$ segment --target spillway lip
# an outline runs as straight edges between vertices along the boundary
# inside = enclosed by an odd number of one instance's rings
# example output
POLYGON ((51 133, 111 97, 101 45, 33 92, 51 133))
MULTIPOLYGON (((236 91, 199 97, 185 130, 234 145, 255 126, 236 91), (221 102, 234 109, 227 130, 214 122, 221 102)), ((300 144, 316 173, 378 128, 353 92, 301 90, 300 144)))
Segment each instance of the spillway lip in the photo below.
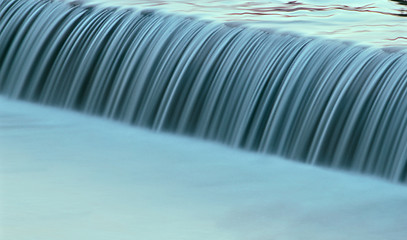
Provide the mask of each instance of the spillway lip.
POLYGON ((353 41, 357 44, 363 44, 378 48, 396 46, 407 48, 407 39, 403 36, 407 35, 407 23, 401 18, 406 16, 406 7, 407 1, 403 0, 384 1, 378 0, 353 2, 349 0, 335 4, 331 2, 317 2, 310 0, 300 1, 272 1, 268 5, 263 1, 233 1, 219 0, 213 1, 205 0, 191 1, 170 1, 126 0, 117 1, 99 0, 52 0, 57 1, 73 2, 73 4, 85 6, 96 5, 100 7, 115 6, 121 8, 139 9, 146 8, 152 8, 158 12, 174 15, 183 15, 199 20, 204 19, 219 22, 239 22, 239 25, 260 28, 268 28, 298 33, 305 37, 316 36, 344 41, 353 41))
MULTIPOLYGON (((140 14, 148 16, 154 14, 158 14, 170 16, 178 16, 187 20, 201 21, 207 24, 214 23, 220 24, 228 27, 235 28, 255 29, 266 33, 284 35, 289 35, 295 37, 314 40, 319 39, 323 39, 347 45, 362 46, 375 48, 390 52, 396 52, 405 51, 407 48, 403 46, 395 45, 376 45, 368 43, 356 38, 354 39, 341 39, 334 36, 330 36, 307 34, 283 27, 265 26, 254 26, 252 23, 245 20, 237 20, 233 21, 227 20, 223 21, 218 19, 208 19, 199 14, 195 14, 181 11, 171 11, 163 7, 144 7, 136 4, 132 5, 121 4, 113 2, 108 3, 105 1, 98 2, 86 0, 50 0, 56 2, 64 2, 76 7, 82 7, 88 9, 98 8, 121 9, 125 9, 129 11, 139 12, 140 14)), ((395 43, 400 37, 387 40, 395 43)), ((405 1, 407 5, 407 1, 405 1)))
MULTIPOLYGON (((87 9, 91 9, 95 8, 99 9, 122 10, 126 10, 134 12, 137 12, 142 15, 149 16, 154 14, 158 14, 168 16, 177 16, 186 20, 190 20, 197 21, 207 24, 217 24, 232 28, 249 29, 266 33, 271 34, 277 34, 283 36, 289 36, 299 38, 314 40, 318 40, 327 41, 338 44, 344 44, 350 46, 360 46, 378 48, 382 47, 377 47, 364 43, 362 43, 356 40, 344 40, 315 35, 307 35, 295 31, 282 28, 251 26, 250 22, 244 21, 222 21, 215 19, 206 19, 199 15, 189 14, 185 12, 170 12, 163 8, 141 7, 137 5, 128 6, 130 5, 122 5, 114 3, 110 3, 108 4, 104 2, 98 3, 89 2, 86 0, 50 0, 56 2, 64 2, 69 4, 74 7, 81 7, 87 9)), ((398 51, 402 50, 401 46, 398 51)))

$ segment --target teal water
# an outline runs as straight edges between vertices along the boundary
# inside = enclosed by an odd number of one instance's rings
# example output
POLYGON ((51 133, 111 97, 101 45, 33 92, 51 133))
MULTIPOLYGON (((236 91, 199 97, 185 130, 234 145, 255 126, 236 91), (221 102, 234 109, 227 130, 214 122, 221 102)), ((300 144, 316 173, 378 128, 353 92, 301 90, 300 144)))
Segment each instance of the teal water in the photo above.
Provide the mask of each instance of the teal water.
POLYGON ((87 7, 81 4, 67 4, 67 0, 0 0, 0 240, 94 240, 172 239, 179 240, 295 240, 302 239, 325 240, 405 240, 407 221, 407 190, 404 185, 391 184, 367 177, 327 169, 342 169, 407 183, 407 53, 312 37, 300 37, 282 32, 349 40, 362 44, 381 46, 404 46, 403 6, 387 1, 362 5, 322 5, 317 2, 253 2, 217 1, 183 2, 97 1, 104 6, 87 7), (263 31, 218 22, 222 21, 275 30, 263 31), (133 124, 136 128, 93 117, 89 114, 133 124), (19 102, 15 99, 61 107, 65 110, 19 102), (288 159, 322 166, 326 169, 299 164, 288 159), (257 152, 230 149, 214 142, 257 152), (348 25, 349 34, 337 30, 348 25), (67 109, 81 111, 89 116, 73 113, 67 109), (216 22, 198 21, 192 18, 207 19, 216 22), (158 9, 156 13, 145 9, 152 7, 158 9), (120 7, 104 8, 112 3, 120 7), (134 4, 136 10, 124 10, 134 4), (170 12, 193 17, 161 13, 170 12), (141 126, 158 132, 146 131, 141 126))
POLYGON ((243 0, 199 0, 195 1, 179 0, 168 1, 152 0, 83 0, 90 3, 102 3, 110 5, 129 6, 158 9, 175 13, 186 14, 196 17, 213 20, 231 22, 238 22, 242 24, 264 28, 277 29, 281 31, 295 32, 301 34, 311 36, 320 36, 342 40, 351 41, 382 47, 394 46, 407 47, 407 18, 407 6, 400 4, 396 1, 376 0, 371 1, 363 0, 355 1, 347 0, 343 1, 323 0, 285 1, 255 0, 251 1, 243 0))
POLYGON ((173 135, 157 133, 67 111, 33 104, 8 100, 0 96, 0 240, 223 240, 405 240, 407 233, 407 187, 356 175, 303 165, 274 156, 239 151, 209 142, 173 135))
POLYGON ((143 10, 130 11, 119 8, 92 7, 55 1, 9 0, 0 4, 0 44, 0 95, 76 110, 113 119, 159 131, 187 135, 210 140, 249 150, 279 155, 289 159, 384 177, 396 181, 407 182, 407 76, 407 52, 363 47, 336 41, 302 37, 216 23, 209 23, 175 15, 143 10))

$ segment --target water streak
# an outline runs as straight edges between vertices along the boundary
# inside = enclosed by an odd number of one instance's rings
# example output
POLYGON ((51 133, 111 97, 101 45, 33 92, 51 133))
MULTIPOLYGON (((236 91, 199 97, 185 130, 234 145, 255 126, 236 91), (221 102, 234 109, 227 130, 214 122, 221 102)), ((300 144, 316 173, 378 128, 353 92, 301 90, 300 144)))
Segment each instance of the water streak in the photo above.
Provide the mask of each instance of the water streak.
POLYGON ((76 110, 115 119, 140 126, 213 140, 249 150, 270 153, 309 163, 368 173, 394 180, 407 182, 407 54, 397 49, 377 49, 317 38, 308 38, 215 22, 201 21, 192 18, 158 13, 151 11, 120 8, 109 8, 40 0, 7 0, 0 3, 0 93, 7 96, 76 110))

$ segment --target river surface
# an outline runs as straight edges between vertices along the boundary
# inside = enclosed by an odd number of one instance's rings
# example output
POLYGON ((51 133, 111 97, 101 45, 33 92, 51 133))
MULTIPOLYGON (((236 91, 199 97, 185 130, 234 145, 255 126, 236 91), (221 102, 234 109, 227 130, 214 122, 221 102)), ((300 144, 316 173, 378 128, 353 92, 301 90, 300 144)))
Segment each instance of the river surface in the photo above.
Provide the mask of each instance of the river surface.
POLYGON ((193 1, 177 0, 170 1, 152 0, 84 0, 91 3, 99 3, 112 5, 159 9, 167 12, 191 15, 199 18, 227 22, 237 22, 245 25, 296 33, 308 36, 320 36, 342 40, 355 41, 359 43, 383 47, 394 46, 407 47, 407 11, 407 5, 402 5, 403 1, 369 0, 352 1, 348 0, 343 1, 323 0, 287 1, 256 0, 252 1, 238 0, 197 0, 193 1))
POLYGON ((0 97, 0 240, 109 240, 113 239, 126 240, 142 239, 151 240, 173 239, 178 240, 296 240, 301 239, 324 240, 404 240, 407 233, 407 187, 368 177, 309 166, 272 156, 239 151, 218 144, 177 136, 153 132, 54 108, 13 101, 0 97))

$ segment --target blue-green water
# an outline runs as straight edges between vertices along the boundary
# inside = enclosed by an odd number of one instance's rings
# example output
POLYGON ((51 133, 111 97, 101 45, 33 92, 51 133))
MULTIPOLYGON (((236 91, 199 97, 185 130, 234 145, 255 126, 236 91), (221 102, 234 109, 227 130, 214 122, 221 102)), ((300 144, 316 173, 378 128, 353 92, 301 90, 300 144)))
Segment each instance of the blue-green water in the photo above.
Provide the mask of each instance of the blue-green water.
POLYGON ((407 46, 407 17, 407 7, 394 1, 364 0, 355 1, 347 0, 343 1, 323 0, 289 1, 254 0, 250 1, 244 0, 199 0, 195 1, 179 0, 168 1, 154 0, 84 0, 91 3, 97 3, 112 4, 120 6, 133 6, 145 8, 153 8, 178 13, 190 15, 205 19, 232 22, 238 22, 248 25, 264 28, 268 28, 297 33, 310 36, 320 36, 342 40, 348 40, 381 47, 396 46, 407 46))
MULTIPOLYGON (((405 51, 394 51, 363 47, 336 41, 296 36, 241 27, 231 27, 222 23, 209 23, 175 15, 143 10, 128 11, 118 8, 92 7, 53 1, 27 0, 9 0, 0 4, 0 58, 0 94, 11 97, 85 112, 156 130, 194 136, 254 151, 265 152, 308 163, 372 174, 396 181, 407 182, 407 76, 407 55, 405 51)), ((293 2, 285 5, 301 5, 293 2)))
POLYGON ((405 240, 407 221, 407 191, 405 187, 355 175, 302 165, 288 159, 387 178, 407 184, 407 52, 361 46, 337 41, 235 27, 218 22, 238 22, 252 26, 327 38, 352 40, 358 43, 379 46, 404 46, 404 7, 389 1, 362 4, 323 5, 318 2, 267 2, 203 1, 191 3, 180 1, 104 1, 118 8, 89 7, 79 4, 67 4, 67 0, 0 0, 0 134, 0 240, 46 240, 176 239, 201 240, 309 239, 318 240, 405 240), (68 108, 159 131, 155 133, 69 112, 68 108), (258 153, 251 153, 229 149, 217 144, 163 134, 168 132, 219 142, 258 153), (4 96, 64 108, 60 110, 7 100, 4 96), (215 21, 210 23, 159 12, 170 12, 215 21), (135 5, 138 10, 128 11, 120 8, 135 5), (156 12, 146 11, 150 7, 161 9, 156 12))

